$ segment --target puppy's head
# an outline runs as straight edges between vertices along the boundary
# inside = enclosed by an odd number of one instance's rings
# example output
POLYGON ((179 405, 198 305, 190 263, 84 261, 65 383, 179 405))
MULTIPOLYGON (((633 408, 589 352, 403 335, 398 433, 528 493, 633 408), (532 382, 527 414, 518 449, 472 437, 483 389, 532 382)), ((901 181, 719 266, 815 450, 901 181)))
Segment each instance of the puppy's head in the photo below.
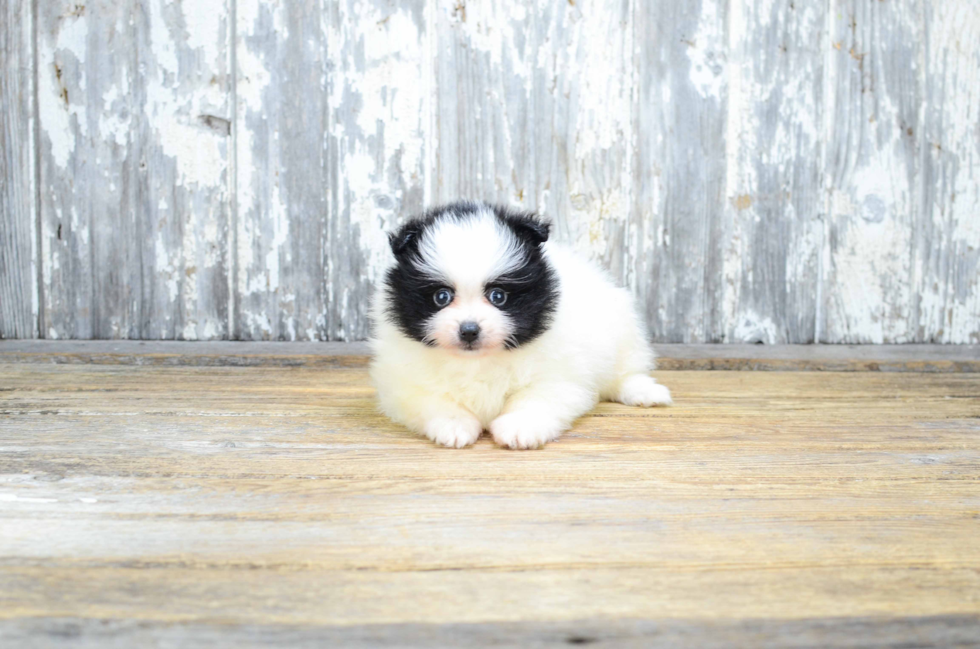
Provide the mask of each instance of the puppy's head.
POLYGON ((407 336, 425 344, 467 354, 485 354, 517 347, 534 339, 547 329, 558 300, 558 280, 541 249, 549 234, 549 225, 526 213, 511 212, 505 208, 481 203, 456 203, 432 210, 408 222, 389 238, 397 262, 387 273, 385 287, 386 316, 407 336))

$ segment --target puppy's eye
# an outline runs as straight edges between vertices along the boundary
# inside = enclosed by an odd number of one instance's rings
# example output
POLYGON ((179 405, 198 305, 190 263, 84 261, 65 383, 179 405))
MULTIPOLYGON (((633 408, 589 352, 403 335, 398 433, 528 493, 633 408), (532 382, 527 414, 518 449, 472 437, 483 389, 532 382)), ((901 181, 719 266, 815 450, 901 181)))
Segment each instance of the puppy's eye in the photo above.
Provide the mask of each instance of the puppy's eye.
POLYGON ((443 288, 436 291, 434 295, 434 301, 437 306, 441 308, 449 305, 453 298, 453 293, 449 289, 443 288))
POLYGON ((501 289, 497 288, 492 288, 487 293, 487 300, 493 305, 499 307, 506 303, 507 299, 507 293, 501 289))

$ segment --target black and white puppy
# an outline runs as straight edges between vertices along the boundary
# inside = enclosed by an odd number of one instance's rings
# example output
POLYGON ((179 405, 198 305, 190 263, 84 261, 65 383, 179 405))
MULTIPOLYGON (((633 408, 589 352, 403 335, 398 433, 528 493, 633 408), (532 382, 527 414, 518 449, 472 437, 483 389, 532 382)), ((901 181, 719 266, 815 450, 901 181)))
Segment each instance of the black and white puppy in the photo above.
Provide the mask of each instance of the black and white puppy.
POLYGON ((550 226, 533 215, 483 203, 462 202, 436 208, 412 220, 389 236, 395 259, 375 297, 372 375, 382 409, 389 417, 443 445, 460 448, 474 443, 486 428, 499 445, 517 449, 536 448, 556 438, 600 399, 646 407, 671 403, 670 391, 648 375, 655 359, 629 293, 614 286, 601 270, 548 240, 550 226))

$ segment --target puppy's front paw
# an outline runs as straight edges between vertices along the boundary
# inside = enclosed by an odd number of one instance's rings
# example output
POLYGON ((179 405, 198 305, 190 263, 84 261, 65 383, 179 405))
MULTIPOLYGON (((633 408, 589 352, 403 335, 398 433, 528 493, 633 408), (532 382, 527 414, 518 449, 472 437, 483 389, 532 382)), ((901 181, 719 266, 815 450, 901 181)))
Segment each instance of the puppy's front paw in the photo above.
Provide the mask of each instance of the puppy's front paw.
POLYGON ((560 436, 562 429, 553 419, 524 412, 515 412, 502 415, 490 423, 490 431, 496 444, 514 449, 531 449, 538 448, 560 436))
POLYGON ((625 405, 647 407, 672 404, 671 393, 667 387, 659 384, 651 377, 643 374, 636 374, 625 379, 620 387, 619 397, 617 400, 625 405))
POLYGON ((478 420, 472 417, 442 417, 430 420, 425 427, 425 433, 427 437, 438 444, 453 448, 461 448, 473 444, 479 437, 482 432, 482 426, 478 420))

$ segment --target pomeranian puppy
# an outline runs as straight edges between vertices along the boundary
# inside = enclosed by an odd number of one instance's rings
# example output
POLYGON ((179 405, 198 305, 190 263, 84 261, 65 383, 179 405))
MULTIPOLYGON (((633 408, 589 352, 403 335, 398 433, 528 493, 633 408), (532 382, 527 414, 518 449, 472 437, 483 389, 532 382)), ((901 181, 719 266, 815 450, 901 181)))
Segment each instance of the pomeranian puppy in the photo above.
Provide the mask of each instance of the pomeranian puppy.
POLYGON ((483 203, 462 202, 436 208, 410 221, 389 236, 395 259, 375 297, 372 312, 374 328, 372 374, 382 410, 392 419, 444 446, 459 448, 473 444, 486 429, 497 444, 514 449, 535 449, 558 437, 601 399, 642 407, 671 404, 670 391, 648 375, 655 358, 629 293, 615 286, 598 268, 548 240, 550 226, 533 215, 483 203))

